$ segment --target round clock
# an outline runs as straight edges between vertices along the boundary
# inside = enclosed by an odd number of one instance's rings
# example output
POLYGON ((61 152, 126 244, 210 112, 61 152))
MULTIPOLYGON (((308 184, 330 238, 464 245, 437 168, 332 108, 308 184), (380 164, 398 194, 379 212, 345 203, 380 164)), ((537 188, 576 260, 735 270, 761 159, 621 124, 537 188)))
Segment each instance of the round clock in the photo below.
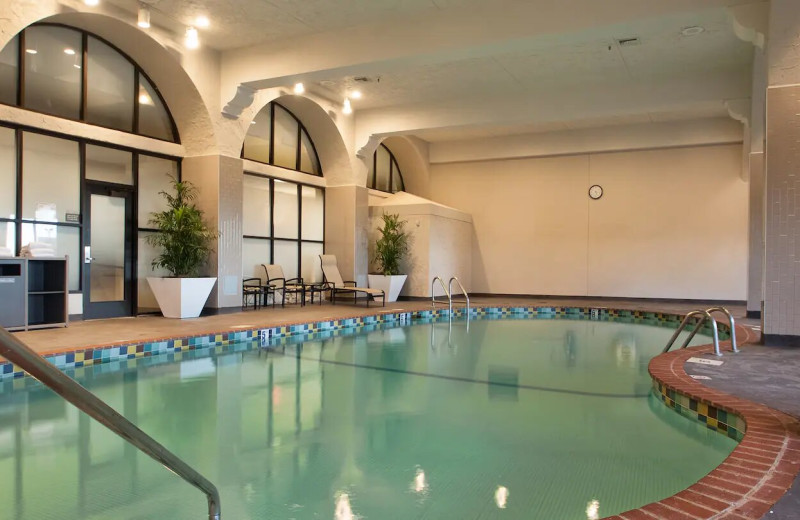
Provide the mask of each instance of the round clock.
POLYGON ((599 185, 592 185, 589 189, 588 193, 591 198, 595 200, 596 200, 602 197, 603 193, 603 188, 599 185))

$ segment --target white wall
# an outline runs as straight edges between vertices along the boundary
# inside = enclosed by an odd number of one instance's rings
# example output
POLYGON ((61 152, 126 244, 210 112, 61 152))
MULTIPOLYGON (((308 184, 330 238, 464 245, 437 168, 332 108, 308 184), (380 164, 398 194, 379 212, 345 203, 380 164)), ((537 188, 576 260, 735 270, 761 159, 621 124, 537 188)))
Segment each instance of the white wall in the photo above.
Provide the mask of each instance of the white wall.
POLYGON ((474 226, 472 291, 482 293, 744 300, 746 296, 748 187, 741 179, 741 144, 553 157, 440 164, 431 165, 431 199, 472 214, 474 226), (594 183, 605 188, 601 200, 590 200, 586 191, 594 183))

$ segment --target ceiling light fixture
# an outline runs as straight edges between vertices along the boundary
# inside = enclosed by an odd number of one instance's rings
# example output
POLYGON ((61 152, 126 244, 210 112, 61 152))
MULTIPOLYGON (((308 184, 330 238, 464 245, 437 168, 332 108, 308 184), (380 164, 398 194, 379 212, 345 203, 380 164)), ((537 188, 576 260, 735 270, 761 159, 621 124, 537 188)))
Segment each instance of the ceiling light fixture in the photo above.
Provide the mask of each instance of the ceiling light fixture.
POLYGON ((66 48, 62 51, 66 54, 69 55, 75 55, 76 53, 76 51, 74 49, 70 48, 66 48))
POLYGON ((357 90, 353 91, 352 91, 350 95, 353 99, 360 99, 362 98, 362 94, 361 91, 357 90))
POLYGON ((294 93, 299 95, 304 93, 305 92, 305 88, 303 82, 299 82, 295 84, 293 89, 294 93))
POLYGON ((347 115, 351 114, 353 110, 352 109, 351 104, 349 98, 345 98, 343 105, 342 112, 347 115))
POLYGON ((201 15, 202 16, 198 16, 195 20, 195 24, 197 27, 204 28, 208 28, 210 25, 210 21, 208 17, 201 15))
POLYGON ((186 31, 185 40, 185 46, 190 49, 195 49, 199 47, 200 43, 197 29, 193 27, 188 27, 186 31))
POLYGON ((686 27, 681 30, 681 34, 688 37, 693 36, 700 34, 705 31, 705 28, 701 26, 689 26, 691 27, 686 27))
POLYGON ((99 0, 84 0, 85 5, 90 6, 96 6, 99 4, 99 0))
POLYGON ((138 14, 137 25, 143 29, 147 29, 151 27, 150 20, 150 10, 144 5, 140 5, 138 10, 138 14))
POLYGON ((25 51, 29 54, 34 55, 38 53, 37 49, 29 48, 25 51))

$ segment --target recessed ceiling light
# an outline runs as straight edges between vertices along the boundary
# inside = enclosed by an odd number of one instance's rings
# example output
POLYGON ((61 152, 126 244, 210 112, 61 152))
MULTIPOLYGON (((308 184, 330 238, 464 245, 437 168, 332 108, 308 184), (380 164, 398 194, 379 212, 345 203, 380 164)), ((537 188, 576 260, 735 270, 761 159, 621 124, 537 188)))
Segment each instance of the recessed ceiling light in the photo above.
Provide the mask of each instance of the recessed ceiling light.
POLYGON ((362 94, 361 91, 357 90, 353 91, 352 91, 350 95, 353 99, 360 99, 362 98, 362 94))
POLYGON ((185 46, 190 49, 194 49, 198 48, 200 44, 199 41, 198 31, 193 27, 188 27, 186 31, 185 40, 185 46))
POLYGON ((144 5, 140 5, 138 12, 138 16, 137 23, 138 26, 145 29, 150 28, 151 24, 150 23, 150 12, 148 8, 144 5))
POLYGON ((195 25, 198 27, 203 28, 207 28, 210 26, 210 22, 209 18, 203 15, 199 16, 195 19, 195 25))
POLYGON ((294 85, 294 93, 300 95, 298 94, 303 94, 305 91, 304 84, 301 82, 299 82, 294 85))
POLYGON ((705 28, 701 26, 689 26, 691 27, 686 27, 681 30, 681 34, 684 36, 694 36, 699 34, 705 31, 705 28))
POLYGON ((89 6, 96 6, 99 4, 99 0, 84 0, 84 3, 89 6))
POLYGON ((343 105, 342 111, 344 114, 348 114, 348 115, 352 113, 352 109, 351 104, 349 98, 345 98, 343 105))
POLYGON ((74 49, 70 48, 65 48, 63 52, 68 55, 75 55, 76 53, 76 51, 74 49))
POLYGON ((35 49, 29 48, 30 49, 26 49, 26 53, 34 55, 38 53, 39 52, 35 49))

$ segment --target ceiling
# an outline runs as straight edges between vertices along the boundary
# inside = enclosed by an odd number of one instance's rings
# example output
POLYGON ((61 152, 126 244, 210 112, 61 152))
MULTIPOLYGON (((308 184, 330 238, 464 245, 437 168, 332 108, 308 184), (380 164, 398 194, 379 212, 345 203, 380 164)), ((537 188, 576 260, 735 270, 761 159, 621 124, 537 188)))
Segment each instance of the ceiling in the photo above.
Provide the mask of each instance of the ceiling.
MULTIPOLYGON (((602 126, 727 116, 724 101, 748 96, 754 46, 737 38, 727 6, 755 0, 672 0, 680 9, 575 30, 540 38, 511 36, 503 44, 462 46, 436 56, 419 50, 411 59, 397 60, 372 56, 355 67, 314 65, 317 70, 300 70, 296 76, 283 72, 273 80, 290 86, 293 77, 305 82, 308 90, 337 101, 359 89, 364 98, 352 101, 357 116, 365 111, 416 109, 447 105, 452 112, 480 105, 491 111, 492 105, 513 98, 533 107, 538 103, 576 108, 560 117, 551 110, 522 110, 519 116, 496 121, 437 123, 413 128, 413 134, 432 142, 512 134, 558 131, 602 126), (597 114, 581 113, 580 105, 593 95, 601 102, 614 98, 614 92, 640 98, 629 106, 616 101, 597 114), (653 99, 659 98, 658 88, 669 94, 670 102, 645 104, 648 91, 653 99), (697 26, 704 30, 688 37, 681 30, 697 26), (620 45, 619 39, 639 38, 634 45, 620 45)), ((152 22, 179 33, 198 15, 208 15, 212 26, 201 31, 202 44, 223 51, 223 60, 247 47, 257 68, 261 55, 296 46, 294 61, 313 60, 316 49, 383 24, 408 25, 408 37, 414 39, 414 23, 434 16, 464 20, 493 10, 536 3, 544 19, 550 14, 545 0, 143 0, 152 7, 152 22)), ((487 20, 488 30, 503 37, 502 15, 487 20)), ((104 0, 133 13, 139 4, 133 0, 104 0)), ((631 0, 608 0, 608 9, 631 9, 631 0)), ((562 0, 578 9, 584 0, 562 0)), ((441 36, 443 49, 447 47, 446 24, 441 36)), ((275 70, 265 60, 262 70, 275 70)), ((372 40, 378 50, 385 42, 372 40)))

